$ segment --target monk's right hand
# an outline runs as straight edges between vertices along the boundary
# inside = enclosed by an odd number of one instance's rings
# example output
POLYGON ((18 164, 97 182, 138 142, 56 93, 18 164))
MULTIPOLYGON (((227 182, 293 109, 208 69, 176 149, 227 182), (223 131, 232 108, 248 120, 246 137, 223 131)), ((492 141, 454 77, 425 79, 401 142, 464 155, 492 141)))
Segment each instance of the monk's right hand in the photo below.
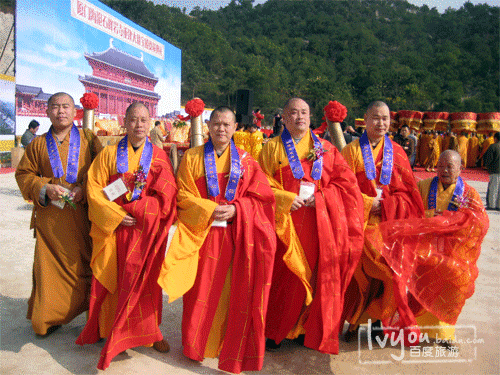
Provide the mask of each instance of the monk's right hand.
POLYGON ((65 192, 65 190, 60 186, 56 184, 47 184, 46 190, 46 194, 49 199, 53 201, 59 200, 61 197, 65 192))
POLYGON ((136 218, 135 218, 129 214, 127 214, 122 220, 121 224, 125 226, 132 226, 136 224, 137 222, 136 218))
POLYGON ((292 203, 290 211, 292 212, 300 208, 305 205, 305 203, 303 199, 297 195, 292 203))

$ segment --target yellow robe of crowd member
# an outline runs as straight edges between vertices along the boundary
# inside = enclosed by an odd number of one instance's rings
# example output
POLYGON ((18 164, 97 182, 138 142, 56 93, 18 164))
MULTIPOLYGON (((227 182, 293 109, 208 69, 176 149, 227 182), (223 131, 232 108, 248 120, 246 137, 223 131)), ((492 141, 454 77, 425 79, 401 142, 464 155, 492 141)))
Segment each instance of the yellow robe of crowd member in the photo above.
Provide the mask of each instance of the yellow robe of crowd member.
POLYGON ((479 140, 477 136, 472 136, 469 140, 468 144, 467 161, 467 168, 471 168, 475 167, 479 156, 479 140))
POLYGON ((237 147, 246 151, 250 154, 251 154, 251 152, 249 140, 249 133, 244 131, 235 131, 233 135, 233 140, 236 146, 237 147))
POLYGON ((465 167, 467 163, 467 159, 468 143, 468 138, 464 135, 462 135, 458 137, 458 153, 459 153, 461 157, 462 167, 465 167))
POLYGON ((49 203, 43 207, 39 201, 40 191, 47 184, 58 184, 71 190, 77 186, 81 186, 85 197, 85 178, 92 159, 102 147, 93 133, 79 129, 80 141, 79 165, 76 184, 69 184, 66 180, 67 164, 70 135, 70 131, 58 147, 64 174, 62 178, 55 178, 48 155, 45 134, 35 138, 27 147, 25 153, 18 166, 15 175, 18 185, 25 199, 33 201, 34 209, 30 228, 34 228, 36 240, 33 267, 33 284, 31 296, 28 302, 27 318, 31 320, 34 332, 45 336, 49 327, 68 323, 74 318, 88 309, 89 297, 92 273, 89 265, 92 249, 91 239, 89 235, 90 225, 88 218, 86 199, 76 205, 76 210, 67 205, 62 210, 49 203))
POLYGON ((262 150, 263 140, 264 142, 263 133, 258 130, 252 133, 249 133, 249 137, 250 153, 255 160, 259 160, 259 157, 262 150))
POLYGON ((489 146, 494 143, 494 139, 493 135, 484 140, 481 146, 481 152, 479 157, 481 160, 482 167, 484 164, 482 161, 482 159, 489 146))

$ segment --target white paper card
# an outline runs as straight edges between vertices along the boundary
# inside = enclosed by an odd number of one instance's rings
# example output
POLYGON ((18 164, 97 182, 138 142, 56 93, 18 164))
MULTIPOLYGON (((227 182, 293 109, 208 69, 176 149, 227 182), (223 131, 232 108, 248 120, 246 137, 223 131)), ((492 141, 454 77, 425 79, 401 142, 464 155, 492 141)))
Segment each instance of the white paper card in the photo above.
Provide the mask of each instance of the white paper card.
POLYGON ((299 197, 306 201, 308 199, 314 194, 315 190, 315 185, 314 183, 306 182, 301 182, 300 187, 299 193, 299 197))
MULTIPOLYGON (((51 204, 55 206, 60 209, 64 209, 64 207, 66 203, 67 202, 61 199, 59 200, 51 200, 51 204)), ((64 187, 60 186, 65 192, 65 193, 69 194, 70 192, 70 190, 64 187)))
POLYGON ((377 196, 377 198, 381 198, 383 190, 380 188, 376 188, 377 196))
POLYGON ((122 195, 126 193, 127 193, 128 190, 123 181, 121 178, 120 178, 115 181, 104 188, 103 187, 103 191, 107 197, 110 201, 113 201, 122 195))
POLYGON ((219 221, 215 220, 213 221, 211 226, 216 227, 227 227, 227 221, 219 221))

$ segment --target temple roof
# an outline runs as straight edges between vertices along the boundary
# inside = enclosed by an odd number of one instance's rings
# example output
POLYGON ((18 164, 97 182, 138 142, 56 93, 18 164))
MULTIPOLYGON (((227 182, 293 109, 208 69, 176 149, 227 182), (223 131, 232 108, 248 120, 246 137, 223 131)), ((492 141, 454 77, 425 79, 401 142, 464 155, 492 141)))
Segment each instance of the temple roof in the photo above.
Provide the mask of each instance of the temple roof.
POLYGON ((87 83, 113 89, 131 93, 156 99, 161 99, 160 95, 153 91, 142 89, 132 86, 112 81, 93 76, 86 75, 85 77, 79 76, 79 81, 83 83, 87 83))
POLYGON ((112 41, 110 41, 110 47, 106 50, 102 52, 95 52, 91 54, 84 54, 85 57, 99 61, 104 63, 151 79, 158 80, 150 70, 146 66, 143 61, 142 54, 140 58, 134 56, 120 50, 113 46, 112 41))
POLYGON ((33 95, 35 96, 42 92, 42 88, 38 87, 24 85, 16 84, 16 92, 33 95))

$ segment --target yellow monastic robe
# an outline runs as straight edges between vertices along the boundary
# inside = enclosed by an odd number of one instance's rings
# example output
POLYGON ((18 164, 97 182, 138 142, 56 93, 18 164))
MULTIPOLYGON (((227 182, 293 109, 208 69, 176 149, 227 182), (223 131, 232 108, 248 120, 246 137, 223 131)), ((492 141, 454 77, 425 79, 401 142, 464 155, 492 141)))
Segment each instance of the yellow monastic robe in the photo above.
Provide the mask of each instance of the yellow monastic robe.
POLYGON ((31 319, 34 332, 43 336, 50 326, 65 324, 88 309, 90 286, 92 273, 89 265, 91 253, 90 227, 85 196, 85 178, 91 162, 91 148, 93 156, 101 149, 101 145, 93 133, 79 129, 80 142, 79 165, 76 184, 70 184, 66 181, 67 163, 70 132, 58 147, 61 162, 65 174, 60 178, 54 177, 47 150, 45 134, 36 138, 28 145, 16 171, 16 179, 24 198, 33 201, 34 209, 31 226, 35 231, 36 242, 33 269, 33 286, 28 308, 27 318, 31 319), (67 205, 62 210, 51 204, 43 207, 39 201, 40 191, 48 183, 62 185, 71 190, 78 185, 83 188, 84 200, 76 205, 76 210, 67 205))
POLYGON ((476 136, 472 136, 469 140, 468 144, 467 163, 467 167, 470 168, 474 168, 476 165, 478 159, 479 153, 479 140, 476 136))
POLYGON ((468 138, 464 135, 462 135, 458 137, 458 151, 461 157, 462 167, 465 167, 467 162, 468 141, 468 138))
POLYGON ((252 133, 249 133, 249 137, 250 153, 255 160, 259 160, 259 158, 262 148, 263 140, 264 140, 262 131, 256 131, 252 133))
POLYGON ((482 158, 489 147, 489 146, 494 143, 494 137, 492 136, 490 136, 483 141, 481 148, 481 152, 479 158, 481 159, 481 163, 483 167, 484 165, 482 158))
MULTIPOLYGON (((455 190, 456 184, 452 184, 445 190, 439 181, 436 198, 436 209, 428 209, 428 197, 432 180, 432 178, 428 179, 422 180, 417 183, 424 205, 426 217, 433 217, 436 211, 441 212, 446 211, 455 190)), ((439 320, 435 315, 423 309, 416 317, 417 322, 420 327, 431 326, 436 328, 421 328, 421 333, 427 333, 429 337, 435 339, 436 337, 443 340, 454 340, 454 326, 448 324, 439 320)))
POLYGON ((249 140, 250 133, 243 131, 235 131, 233 135, 233 140, 235 144, 235 146, 246 151, 251 154, 251 150, 249 140))

